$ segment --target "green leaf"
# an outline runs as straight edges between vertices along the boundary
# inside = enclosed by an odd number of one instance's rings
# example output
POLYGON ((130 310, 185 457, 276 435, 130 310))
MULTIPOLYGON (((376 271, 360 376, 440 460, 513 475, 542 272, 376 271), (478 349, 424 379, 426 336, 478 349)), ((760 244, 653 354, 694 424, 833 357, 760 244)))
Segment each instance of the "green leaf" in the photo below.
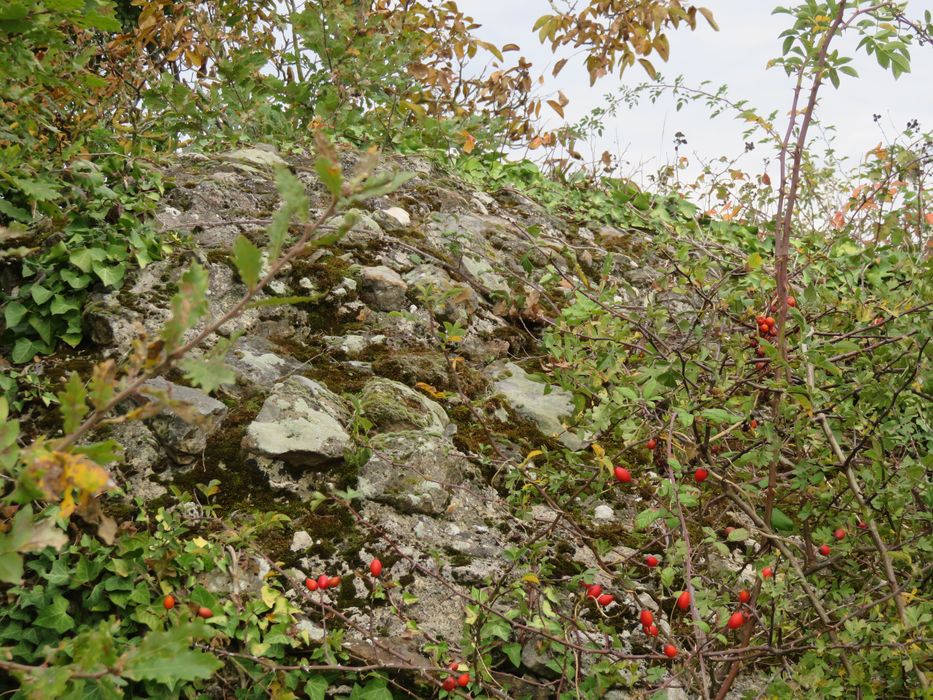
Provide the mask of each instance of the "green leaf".
POLYGON ((241 278, 248 288, 253 289, 258 282, 262 265, 262 257, 260 249, 241 233, 234 243, 232 251, 233 260, 241 278))
POLYGON ((747 530, 743 528, 737 528, 729 533, 728 538, 729 542, 734 542, 743 541, 749 537, 749 534, 747 530))
POLYGON ((316 159, 315 168, 322 182, 334 198, 338 198, 341 193, 343 182, 342 172, 338 161, 322 156, 316 159))
POLYGON ((52 182, 29 179, 19 178, 14 177, 12 179, 15 186, 30 199, 37 201, 50 201, 58 198, 59 195, 52 182))
POLYGON ((202 626, 180 624, 165 631, 151 631, 136 648, 126 653, 122 658, 124 675, 132 680, 148 680, 170 685, 180 681, 190 681, 209 678, 224 665, 214 656, 205 652, 188 648, 193 640, 204 636, 202 626))
POLYGON ((81 420, 87 413, 89 408, 86 402, 86 391, 82 380, 77 372, 72 372, 65 386, 64 390, 58 393, 57 397, 61 403, 60 408, 63 419, 63 430, 66 435, 72 432, 80 424, 81 420))
POLYGON ((657 509, 647 509, 640 512, 635 518, 634 525, 636 530, 642 530, 647 528, 651 524, 663 516, 663 512, 657 509))
POLYGON ((519 668, 521 665, 521 645, 517 643, 510 643, 505 645, 501 648, 515 668, 519 668))
POLYGON ((713 423, 732 423, 737 422, 738 417, 723 409, 709 408, 702 411, 700 415, 713 423))
POLYGON ((94 261, 91 250, 86 248, 82 248, 69 253, 69 262, 86 274, 91 271, 91 267, 94 261))
POLYGON ((60 634, 70 631, 74 628, 74 620, 68 613, 68 602, 64 597, 57 595, 52 598, 51 602, 41 607, 39 613, 35 619, 34 624, 40 627, 50 629, 60 634))
POLYGON ((30 286, 30 293, 36 304, 43 305, 53 296, 53 292, 39 284, 34 284, 30 286))
POLYGON ((114 288, 120 286, 125 274, 126 268, 124 263, 119 263, 115 265, 107 265, 101 262, 94 262, 92 266, 93 271, 106 286, 114 288))
POLYGON ((17 301, 9 301, 4 310, 4 315, 5 323, 8 329, 13 328, 18 325, 28 311, 24 305, 17 301))
POLYGON ((23 575, 23 557, 17 552, 5 552, 0 555, 0 582, 16 585, 20 583, 23 575))
POLYGON ((12 362, 16 364, 22 364, 30 361, 34 356, 40 352, 39 346, 28 338, 18 338, 15 343, 11 356, 12 362))
POLYGON ((304 687, 304 691, 308 696, 310 700, 325 700, 326 692, 329 686, 327 679, 322 676, 318 675, 307 681, 304 687))
POLYGON ((791 532, 796 529, 792 520, 778 508, 774 507, 772 510, 771 524, 774 529, 783 532, 791 532))
POLYGON ((51 321, 48 317, 34 314, 29 316, 29 324, 36 332, 45 343, 50 344, 53 342, 53 334, 51 321))
POLYGON ((76 311, 80 310, 80 304, 77 300, 70 298, 66 298, 57 293, 54 297, 50 306, 50 310, 53 315, 62 315, 72 311, 76 311))
POLYGON ((232 369, 225 364, 223 356, 211 356, 204 358, 186 358, 178 364, 185 372, 185 376, 191 383, 209 393, 225 384, 235 384, 236 376, 232 369))

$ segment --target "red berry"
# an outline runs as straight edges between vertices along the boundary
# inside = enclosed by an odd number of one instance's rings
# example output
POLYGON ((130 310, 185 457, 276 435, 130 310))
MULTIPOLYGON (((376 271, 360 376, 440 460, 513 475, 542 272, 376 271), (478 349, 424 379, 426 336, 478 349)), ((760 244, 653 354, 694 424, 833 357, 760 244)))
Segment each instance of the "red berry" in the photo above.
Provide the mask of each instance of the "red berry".
POLYGON ((759 329, 762 334, 768 334, 770 329, 771 328, 767 325, 763 323, 764 324, 760 324, 759 329))
POLYGON ((819 551, 821 555, 825 556, 829 556, 831 551, 831 549, 828 545, 824 544, 819 547, 819 551))
POLYGON ((776 321, 773 317, 767 317, 765 321, 765 324, 771 328, 775 327, 776 321))
POLYGON ((449 692, 453 690, 456 686, 456 682, 453 677, 449 677, 444 680, 442 685, 443 689, 449 692))
POLYGON ((646 630, 646 634, 650 636, 657 637, 659 632, 658 628, 655 624, 651 624, 646 630))
POLYGON ((756 361, 755 366, 758 371, 764 371, 767 367, 767 363, 765 362, 757 362, 756 361))
POLYGON ((795 297, 791 296, 787 296, 787 305, 792 308, 796 307, 797 303, 795 297))
POLYGON ((773 571, 771 567, 766 566, 762 569, 761 573, 762 577, 766 579, 772 577, 773 575, 773 571))
POLYGON ((756 349, 755 353, 757 357, 764 357, 766 353, 763 347, 758 346, 756 349))
POLYGON ((842 528, 837 528, 839 529, 835 530, 834 535, 837 540, 841 540, 844 539, 846 535, 846 531, 842 528))
POLYGON ((857 524, 858 528, 863 530, 868 528, 868 524, 862 521, 859 521, 857 524))
POLYGON ((685 611, 690 608, 691 598, 689 591, 685 591, 680 594, 677 600, 677 605, 681 610, 685 611))
POLYGON ((640 614, 640 621, 643 627, 650 627, 654 620, 652 612, 646 609, 643 609, 640 614))
POLYGON ((752 430, 757 429, 758 425, 758 423, 756 419, 752 419, 750 422, 750 426, 752 430))
POLYGON ((314 591, 318 589, 318 582, 311 578, 306 578, 305 583, 306 588, 310 591, 314 591))
POLYGON ((587 596, 594 599, 599 597, 602 593, 602 589, 601 585, 597 584, 592 584, 587 589, 587 596))
POLYGON ((664 646, 663 653, 669 658, 675 658, 678 652, 676 647, 672 644, 668 644, 664 646))
POLYGON ((757 317, 756 315, 756 322, 759 326, 767 324, 766 323, 766 317, 762 315, 758 315, 757 317))
POLYGON ((382 574, 383 566, 379 559, 373 559, 370 564, 370 572, 373 577, 378 577, 382 574))
POLYGON ((732 526, 726 526, 728 527, 724 528, 724 533, 727 538, 731 535, 731 533, 735 531, 735 528, 732 526))
POLYGON ((449 670, 453 671, 457 671, 459 668, 459 662, 453 661, 448 666, 449 670))
POLYGON ((772 326, 771 326, 769 330, 769 335, 772 337, 776 337, 778 334, 776 327, 772 326))
POLYGON ((338 575, 337 577, 332 577, 328 579, 328 588, 334 588, 339 587, 341 583, 341 579, 338 575))
POLYGON ((646 564, 650 568, 654 568, 658 566, 659 562, 658 558, 652 555, 648 555, 645 560, 646 564))
POLYGON ((751 598, 749 591, 743 589, 739 593, 738 598, 740 602, 744 604, 749 602, 751 598))
POLYGON ((171 595, 166 595, 163 601, 163 605, 166 610, 170 610, 174 608, 176 603, 175 598, 171 595))
POLYGON ((699 484, 706 480, 709 474, 708 470, 704 468, 700 467, 695 471, 694 476, 695 481, 699 484))
POLYGON ((628 469, 620 466, 616 466, 614 470, 615 478, 620 482, 625 483, 629 483, 632 477, 628 469))
POLYGON ((197 615, 202 618, 207 619, 213 617, 213 612, 208 608, 203 606, 198 608, 197 615))
POLYGON ((330 584, 330 580, 326 574, 321 574, 317 579, 317 583, 318 587, 322 590, 326 589, 330 584))
POLYGON ((655 438, 651 438, 647 441, 646 445, 649 450, 654 450, 657 446, 657 441, 655 438))
POLYGON ((606 606, 613 602, 614 598, 612 594, 601 594, 597 599, 597 603, 601 606, 606 606))
POLYGON ((737 629, 742 626, 745 622, 745 616, 741 611, 737 611, 732 614, 729 619, 726 626, 730 629, 737 629))
POLYGON ((462 673, 457 679, 457 684, 462 687, 466 687, 470 682, 470 675, 467 673, 462 673))

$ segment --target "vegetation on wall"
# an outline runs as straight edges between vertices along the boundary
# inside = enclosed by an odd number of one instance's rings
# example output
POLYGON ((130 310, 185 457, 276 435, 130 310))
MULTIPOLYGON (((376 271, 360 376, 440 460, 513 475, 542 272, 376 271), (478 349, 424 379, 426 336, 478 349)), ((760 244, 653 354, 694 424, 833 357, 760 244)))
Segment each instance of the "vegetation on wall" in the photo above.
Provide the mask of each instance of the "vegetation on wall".
MULTIPOLYGON (((451 2, 257 2, 12 0, 0 8, 0 220, 4 365, 0 370, 0 668, 15 680, 14 697, 201 697, 213 688, 236 697, 322 698, 338 685, 349 698, 441 695, 504 696, 494 671, 521 667, 521 645, 533 636, 550 655, 555 697, 602 697, 610 687, 655 687, 669 672, 703 698, 723 698, 749 666, 765 673, 768 697, 925 697, 930 666, 933 428, 931 213, 926 209, 931 139, 918 122, 871 153, 855 181, 825 167, 808 146, 825 88, 856 77, 857 60, 835 48, 846 33, 895 77, 910 70, 912 50, 930 50, 931 18, 909 19, 906 3, 808 0, 778 11, 789 16, 779 59, 794 89, 786 115, 761 115, 723 90, 655 82, 633 90, 575 127, 544 133, 535 125, 543 107, 563 116, 565 96, 535 94, 532 67, 512 44, 497 47, 477 37, 478 26, 451 2), (613 594, 593 588, 594 570, 568 572, 546 555, 547 531, 512 547, 499 579, 459 601, 469 612, 460 648, 433 647, 437 669, 362 663, 341 641, 354 622, 313 594, 318 582, 292 581, 261 545, 287 521, 280 513, 215 513, 216 483, 174 496, 207 514, 194 528, 172 508, 135 504, 132 531, 115 529, 112 468, 122 451, 113 440, 87 441, 101 427, 147 418, 169 404, 167 396, 127 409, 145 380, 181 366, 194 384, 210 392, 228 377, 220 351, 192 359, 191 352, 250 306, 287 263, 318 248, 336 245, 353 223, 355 203, 396 190, 406 176, 377 175, 374 150, 354 173, 343 173, 332 141, 427 154, 478 186, 520 190, 573 225, 638 230, 651 242, 644 250, 617 250, 651 273, 643 291, 619 279, 612 254, 596 269, 580 252, 564 251, 574 276, 555 266, 525 268, 538 299, 509 299, 543 325, 541 373, 576 397, 576 431, 596 438, 585 452, 538 445, 519 464, 485 445, 490 470, 504 475, 509 504, 518 512, 546 503, 599 554, 622 541, 635 552, 614 584, 649 583, 663 600, 664 632, 643 616, 644 652, 624 652, 618 633, 637 626, 606 610, 613 594), (179 243, 156 234, 148 220, 164 189, 157 165, 181 148, 206 151, 259 141, 311 148, 330 204, 312 220, 303 184, 285 172, 279 174, 280 207, 270 221, 264 248, 241 236, 229 256, 248 291, 218 318, 207 318, 207 272, 194 263, 170 303, 171 319, 156 337, 140 337, 123 365, 107 360, 53 388, 29 382, 27 367, 64 346, 88 347, 81 318, 88 295, 113 288, 179 243), (779 162, 779 179, 711 166, 697 183, 680 184, 675 170, 659 173, 654 193, 612 176, 604 158, 585 168, 575 145, 621 105, 665 94, 735 114, 779 162), (218 598, 197 582, 205 572, 238 572, 243 552, 263 561, 269 574, 260 599, 218 598), (646 503, 626 534, 589 532, 579 503, 599 496, 611 503, 637 493, 646 503), (707 562, 740 546, 758 575, 749 590, 707 562), (21 424, 16 415, 36 401, 58 404, 60 431, 21 424), (324 639, 312 639, 293 624, 300 610, 327 622, 324 639), (539 164, 505 157, 510 144, 546 153, 539 164), (581 643, 591 633, 607 643, 581 643)), ((552 49, 579 48, 592 81, 639 64, 652 78, 670 48, 665 32, 714 20, 708 11, 673 0, 590 1, 528 21, 552 49)), ((354 563, 376 602, 403 607, 411 602, 380 578, 381 562, 354 563)), ((328 508, 365 530, 350 490, 316 495, 311 507, 328 508)), ((438 328, 437 346, 457 376, 459 333, 438 328)), ((367 532, 394 556, 405 556, 382 532, 367 532)), ((365 425, 354 434, 365 453, 365 425)))

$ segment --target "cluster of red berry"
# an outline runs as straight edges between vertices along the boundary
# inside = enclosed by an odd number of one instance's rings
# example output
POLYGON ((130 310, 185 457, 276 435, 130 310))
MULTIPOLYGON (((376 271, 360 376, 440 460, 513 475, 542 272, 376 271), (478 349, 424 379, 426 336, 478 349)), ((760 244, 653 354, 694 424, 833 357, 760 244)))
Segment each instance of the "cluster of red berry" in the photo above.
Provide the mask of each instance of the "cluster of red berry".
POLYGON ((342 579, 338 576, 334 577, 330 577, 325 574, 321 574, 317 579, 311 578, 307 578, 305 581, 306 588, 311 591, 320 590, 325 590, 329 588, 334 588, 339 587, 342 579))
MULTIPOLYGON (((173 595, 169 594, 164 597, 163 602, 163 607, 167 610, 172 610, 176 605, 178 601, 173 595)), ((197 616, 206 619, 213 617, 214 615, 211 609, 200 605, 196 610, 197 616)))
MULTIPOLYGON (((443 681, 442 686, 444 690, 450 692, 457 686, 466 687, 471 682, 470 673, 463 672, 465 673, 454 674, 449 676, 443 681)), ((460 664, 457 662, 451 662, 448 667, 449 670, 455 672, 459 672, 460 668, 460 664)))
POLYGON ((597 604, 604 607, 613 602, 614 596, 608 593, 604 593, 601 585, 597 584, 588 584, 581 581, 581 585, 585 587, 586 591, 586 596, 591 599, 595 600, 597 604))

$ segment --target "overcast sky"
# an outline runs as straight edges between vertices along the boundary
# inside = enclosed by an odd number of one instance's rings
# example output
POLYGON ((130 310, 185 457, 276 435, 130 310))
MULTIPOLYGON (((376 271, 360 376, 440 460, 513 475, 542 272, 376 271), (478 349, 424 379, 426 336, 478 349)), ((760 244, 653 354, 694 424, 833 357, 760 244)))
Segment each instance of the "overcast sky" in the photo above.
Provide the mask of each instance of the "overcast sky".
MULTIPOLYGON (((779 67, 766 70, 768 60, 780 54, 780 34, 789 24, 788 15, 770 15, 777 3, 769 0, 708 0, 703 4, 712 10, 721 31, 716 32, 699 18, 697 31, 682 30, 670 33, 671 57, 666 65, 651 58, 665 79, 683 75, 687 85, 697 85, 704 80, 728 84, 732 99, 746 99, 764 115, 777 108, 785 115, 792 95, 790 81, 779 67)), ((837 152, 850 157, 853 165, 884 137, 872 114, 882 114, 881 126, 889 138, 895 136, 912 119, 919 119, 924 130, 933 129, 933 47, 912 49, 912 72, 895 81, 889 72, 882 70, 874 58, 861 53, 854 59, 860 78, 844 78, 840 90, 828 86, 822 94, 819 114, 824 124, 837 126, 837 152)), ((598 147, 622 156, 629 164, 622 174, 631 174, 632 170, 652 171, 673 160, 673 134, 681 130, 689 142, 683 152, 694 162, 722 155, 736 156, 743 151, 742 124, 725 114, 711 121, 705 108, 696 104, 676 112, 670 99, 654 105, 646 103, 634 111, 625 111, 606 125, 606 133, 598 147)), ((574 122, 604 102, 603 95, 615 91, 621 84, 635 85, 648 79, 641 67, 630 68, 622 79, 607 76, 591 88, 581 60, 571 59, 557 78, 549 78, 555 58, 530 30, 535 18, 549 12, 546 0, 458 0, 459 7, 483 25, 476 35, 500 45, 511 42, 521 45, 522 53, 535 64, 534 76, 546 73, 545 91, 563 90, 571 102, 565 111, 568 122, 574 122)), ((759 170, 766 153, 761 149, 744 156, 739 165, 749 171, 759 170)), ((933 0, 910 0, 909 15, 915 17, 933 8, 933 0)), ((840 42, 841 49, 854 50, 857 40, 840 42)), ((550 127, 561 123, 555 114, 548 117, 550 127)))

